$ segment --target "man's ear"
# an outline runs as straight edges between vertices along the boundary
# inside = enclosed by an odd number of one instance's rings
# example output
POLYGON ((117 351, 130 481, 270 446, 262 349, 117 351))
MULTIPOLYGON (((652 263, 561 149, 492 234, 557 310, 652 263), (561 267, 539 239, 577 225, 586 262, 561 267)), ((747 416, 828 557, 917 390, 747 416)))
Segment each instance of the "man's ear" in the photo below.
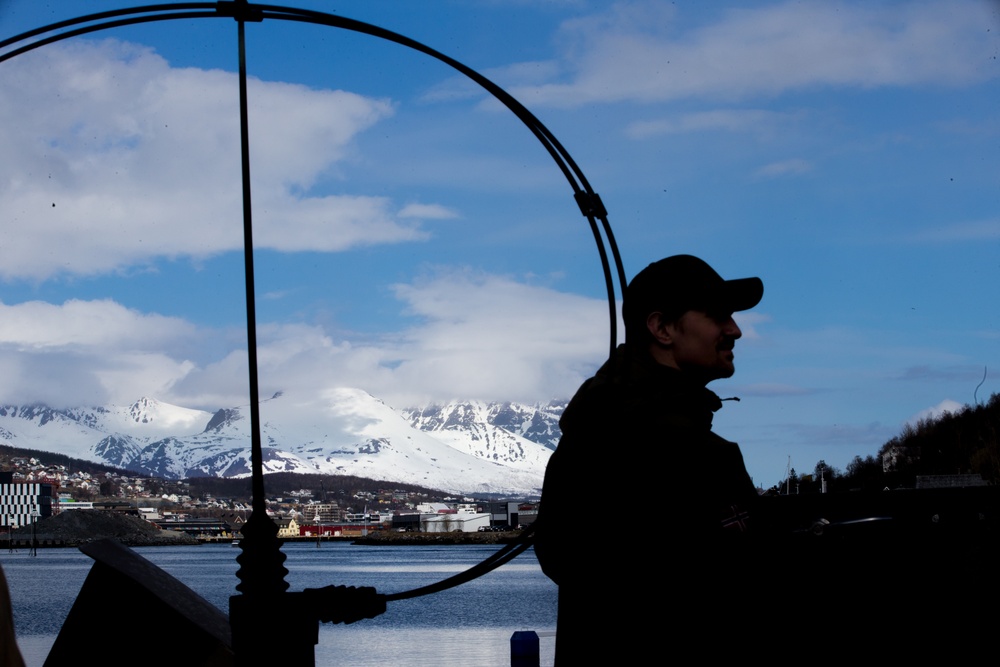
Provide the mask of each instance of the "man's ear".
POLYGON ((647 316, 646 325, 648 330, 653 338, 662 345, 668 346, 672 344, 672 328, 664 319, 661 312, 652 312, 647 316))

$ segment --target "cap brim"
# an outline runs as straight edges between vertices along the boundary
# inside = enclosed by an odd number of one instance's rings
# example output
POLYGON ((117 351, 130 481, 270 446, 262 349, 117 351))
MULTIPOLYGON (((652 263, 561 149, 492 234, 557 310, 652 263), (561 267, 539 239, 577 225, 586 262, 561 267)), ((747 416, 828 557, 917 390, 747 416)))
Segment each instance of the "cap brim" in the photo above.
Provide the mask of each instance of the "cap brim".
POLYGON ((756 277, 742 279, 728 280, 723 283, 720 295, 726 307, 733 312, 747 310, 753 308, 761 301, 764 289, 762 280, 756 277))

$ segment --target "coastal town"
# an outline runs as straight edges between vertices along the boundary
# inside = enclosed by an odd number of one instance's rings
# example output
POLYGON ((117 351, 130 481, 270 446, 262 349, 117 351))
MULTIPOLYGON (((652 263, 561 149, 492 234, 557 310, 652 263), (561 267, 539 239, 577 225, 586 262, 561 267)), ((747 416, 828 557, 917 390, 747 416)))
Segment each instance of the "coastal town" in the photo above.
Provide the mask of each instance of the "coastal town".
MULTIPOLYGON (((236 494, 223 496, 204 491, 195 480, 167 480, 133 475, 124 470, 84 470, 78 466, 44 461, 43 457, 0 453, 0 540, 6 539, 11 547, 28 541, 41 546, 63 546, 89 538, 85 535, 64 536, 49 529, 58 527, 60 515, 82 512, 135 517, 164 534, 179 534, 201 541, 240 540, 240 530, 251 513, 249 498, 236 494)), ((277 526, 280 540, 352 539, 382 533, 500 533, 519 529, 533 522, 537 512, 537 499, 480 499, 421 490, 388 487, 374 490, 356 490, 349 495, 343 488, 327 491, 322 485, 320 489, 292 488, 268 496, 267 512, 277 526)))

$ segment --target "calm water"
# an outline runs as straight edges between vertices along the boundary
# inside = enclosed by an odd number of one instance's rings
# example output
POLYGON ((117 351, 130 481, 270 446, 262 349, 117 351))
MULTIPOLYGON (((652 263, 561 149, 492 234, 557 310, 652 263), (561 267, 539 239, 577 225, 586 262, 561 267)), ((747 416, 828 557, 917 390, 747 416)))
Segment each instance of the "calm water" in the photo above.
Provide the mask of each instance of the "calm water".
MULTIPOLYGON (((510 665, 509 638, 515 630, 555 631, 556 587, 543 575, 531 550, 482 578, 436 595, 390 603, 385 615, 348 626, 321 624, 316 654, 316 665, 461 667, 510 665)), ((327 542, 320 548, 304 543, 283 546, 291 591, 332 585, 374 586, 380 593, 395 593, 430 584, 464 570, 498 550, 496 546, 369 547, 327 542)), ((75 549, 38 550, 38 557, 0 552, 0 558, 10 586, 19 641, 29 667, 40 667, 85 578, 93 561, 75 549)), ((180 580, 224 611, 228 611, 228 598, 235 593, 238 550, 226 545, 138 548, 139 553, 180 580)), ((541 637, 542 665, 553 664, 554 638, 541 637)), ((275 628, 278 637, 283 619, 276 613, 275 628)))

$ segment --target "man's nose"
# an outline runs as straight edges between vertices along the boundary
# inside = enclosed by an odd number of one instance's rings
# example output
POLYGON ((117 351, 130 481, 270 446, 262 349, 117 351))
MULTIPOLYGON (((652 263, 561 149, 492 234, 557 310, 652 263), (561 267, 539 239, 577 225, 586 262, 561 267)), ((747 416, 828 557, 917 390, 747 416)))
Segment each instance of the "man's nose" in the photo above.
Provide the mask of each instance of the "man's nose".
POLYGON ((723 328, 724 333, 734 339, 738 339, 742 336, 742 332, 731 315, 723 328))

